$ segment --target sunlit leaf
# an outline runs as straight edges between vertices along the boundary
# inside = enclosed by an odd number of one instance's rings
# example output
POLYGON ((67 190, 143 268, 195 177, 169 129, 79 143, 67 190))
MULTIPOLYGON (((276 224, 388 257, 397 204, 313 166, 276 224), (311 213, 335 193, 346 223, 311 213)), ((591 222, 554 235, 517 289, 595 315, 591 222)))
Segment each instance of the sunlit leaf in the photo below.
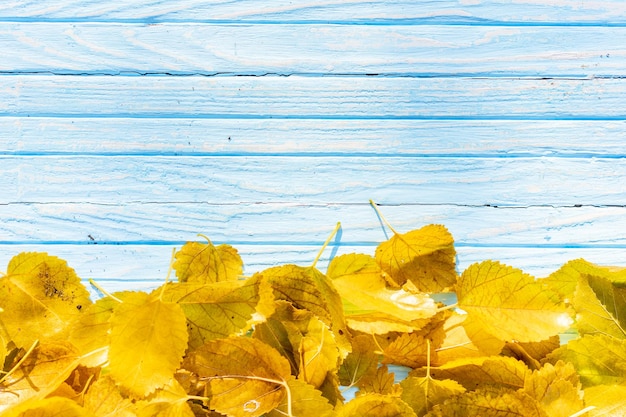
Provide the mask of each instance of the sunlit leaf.
POLYGON ((2 417, 84 417, 92 417, 87 414, 84 408, 80 407, 77 403, 69 399, 60 397, 47 398, 29 401, 7 412, 2 414, 2 417))
POLYGON ((615 285, 610 278, 597 275, 585 275, 580 278, 573 299, 572 305, 576 312, 576 319, 577 329, 580 334, 603 334, 622 339, 626 337, 626 294, 626 289, 615 285))
POLYGON ((231 338, 210 341, 189 354, 185 360, 184 367, 199 375, 208 381, 211 397, 211 408, 221 413, 236 417, 250 416, 254 417, 263 415, 280 405, 286 393, 286 382, 290 377, 290 366, 287 360, 274 349, 259 340, 252 338, 231 337, 231 338))
POLYGON ((397 285, 402 285, 408 281, 412 282, 419 290, 426 292, 438 292, 454 285, 457 279, 456 268, 456 252, 453 245, 454 241, 452 236, 444 226, 438 225, 429 225, 419 229, 403 234, 395 234, 388 240, 378 246, 375 253, 375 257, 380 266, 391 278, 397 285))
POLYGON ((236 249, 229 245, 225 244, 215 246, 209 241, 205 244, 194 242, 187 242, 175 255, 176 260, 173 265, 173 267, 180 282, 200 283, 202 284, 223 281, 228 281, 237 280, 241 275, 243 271, 243 263, 236 249))
POLYGON ((103 376, 92 383, 84 397, 84 407, 90 416, 97 417, 133 417, 136 415, 129 410, 132 408, 131 400, 122 396, 117 385, 113 379, 108 376, 103 376))
MULTIPOLYGON (((479 387, 488 386, 501 386, 513 389, 519 389, 524 387, 525 379, 531 372, 524 363, 513 358, 497 356, 492 357, 472 358, 465 358, 452 361, 440 366, 430 368, 430 376, 439 380, 450 379, 455 380, 469 390, 473 390, 479 387)), ((425 368, 413 370, 410 374, 411 376, 422 377, 426 376, 427 372, 425 368)))
POLYGON ((416 415, 410 407, 398 397, 373 393, 356 397, 345 405, 338 413, 338 417, 415 417, 416 415))
POLYGON ((473 391, 469 391, 461 395, 453 397, 447 400, 442 404, 435 405, 427 417, 466 417, 470 416, 481 417, 510 417, 514 416, 523 417, 548 417, 547 413, 543 410, 536 400, 523 392, 499 387, 490 387, 473 391))
MULTIPOLYGON (((331 417, 335 416, 334 407, 323 397, 321 392, 309 384, 291 377, 287 382, 291 395, 291 415, 299 417, 331 417)), ((273 410, 266 414, 267 417, 283 417, 288 415, 289 405, 285 396, 280 404, 273 410)))
POLYGON ((408 292, 403 289, 393 290, 387 288, 382 271, 374 259, 366 255, 347 254, 335 258, 330 262, 328 276, 333 280, 333 284, 342 297, 364 311, 384 312, 385 315, 404 322, 432 317, 438 310, 437 305, 428 294, 416 292, 408 292))
POLYGON ((137 292, 127 298, 115 308, 111 320, 109 359, 109 368, 111 376, 126 389, 138 396, 144 396, 169 382, 182 360, 183 355, 187 347, 187 338, 186 319, 181 307, 174 303, 163 302, 154 295, 137 292))
POLYGON ((258 310, 262 310, 265 315, 273 308, 273 300, 271 288, 268 284, 256 277, 243 281, 228 281, 204 284, 196 283, 183 283, 166 285, 162 300, 174 302, 181 306, 186 316, 189 334, 189 345, 191 349, 198 347, 210 340, 224 338, 247 331, 254 322, 253 317, 258 310))
POLYGON ((341 299, 329 278, 313 267, 302 267, 294 265, 284 265, 265 270, 259 274, 272 285, 275 299, 288 301, 298 308, 310 311, 327 324, 335 335, 338 345, 342 352, 342 357, 350 351, 350 344, 341 299))
POLYGON ((338 371, 338 375, 341 385, 350 387, 359 385, 360 381, 364 378, 371 377, 376 371, 379 359, 379 355, 375 353, 376 346, 374 340, 371 336, 364 335, 360 335, 352 338, 352 351, 343 361, 338 371))
POLYGON ((59 335, 67 329, 76 316, 91 303, 88 292, 72 268, 63 260, 45 253, 28 252, 19 254, 10 260, 8 267, 7 274, 0 279, 0 307, 4 310, 0 318, 9 336, 18 347, 28 347, 35 341, 59 335))
POLYGON ((437 380, 427 376, 425 377, 409 377, 400 382, 402 389, 401 399, 409 405, 415 412, 419 416, 424 416, 434 405, 442 403, 447 399, 465 392, 465 388, 453 380, 437 380))
POLYGON ((571 299, 578 284, 579 280, 582 275, 597 274, 603 274, 608 271, 603 271, 596 265, 586 261, 583 259, 576 259, 567 262, 556 271, 546 278, 538 280, 548 288, 560 294, 563 299, 569 300, 571 299))
POLYGON ((145 400, 135 402, 133 410, 134 414, 138 417, 195 417, 187 401, 188 397, 186 392, 180 384, 173 378, 168 384, 163 387, 158 389, 145 400))
POLYGON ((457 293, 459 307, 467 312, 472 323, 481 327, 484 331, 505 341, 515 340, 523 342, 541 341, 566 330, 572 324, 567 309, 557 294, 545 288, 532 277, 517 269, 503 265, 497 262, 486 261, 471 266, 466 269, 459 280, 457 293))
POLYGON ((614 338, 600 334, 595 335, 585 335, 581 338, 569 341, 567 345, 561 347, 549 355, 548 359, 551 363, 555 363, 559 360, 572 363, 578 372, 583 388, 595 385, 601 385, 622 384, 626 383, 626 340, 614 338))
POLYGON ((27 355, 18 367, 9 374, 4 376, 0 388, 0 412, 12 406, 30 399, 34 400, 43 398, 55 390, 64 382, 79 363, 78 350, 68 342, 58 341, 48 341, 37 346, 27 355))
POLYGON ((595 407, 587 413, 589 417, 614 417, 626 415, 626 385, 598 385, 584 389, 584 398, 586 406, 595 407))
POLYGON ((559 361, 554 366, 548 363, 542 368, 535 371, 526 378, 523 391, 537 401, 550 417, 568 417, 585 408, 581 396, 580 385, 577 373, 572 365, 559 361))

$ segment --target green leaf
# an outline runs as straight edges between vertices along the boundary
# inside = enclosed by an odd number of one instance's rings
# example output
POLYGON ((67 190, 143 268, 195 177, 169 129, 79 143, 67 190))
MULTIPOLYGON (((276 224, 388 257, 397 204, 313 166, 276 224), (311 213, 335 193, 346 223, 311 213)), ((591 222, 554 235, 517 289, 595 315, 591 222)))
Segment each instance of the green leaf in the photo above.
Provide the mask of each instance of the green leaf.
POLYGON ((622 327, 626 318, 626 303, 623 297, 626 293, 622 294, 622 289, 613 287, 612 283, 608 280, 602 277, 582 276, 579 280, 579 282, 573 298, 572 305, 576 312, 576 319, 577 329, 580 334, 603 334, 622 339, 626 337, 626 330, 622 327), (594 288, 589 284, 593 283, 594 288))

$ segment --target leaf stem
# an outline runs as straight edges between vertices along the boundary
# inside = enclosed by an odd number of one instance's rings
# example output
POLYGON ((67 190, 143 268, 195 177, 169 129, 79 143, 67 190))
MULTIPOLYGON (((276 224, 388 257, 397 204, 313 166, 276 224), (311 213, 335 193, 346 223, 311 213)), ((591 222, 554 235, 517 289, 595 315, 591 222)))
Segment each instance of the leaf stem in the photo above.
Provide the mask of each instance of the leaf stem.
POLYGON ((340 229, 342 224, 338 221, 335 227, 328 238, 327 239, 322 246, 311 266, 311 268, 315 268, 316 265, 320 258, 321 258, 322 254, 331 241, 335 236, 340 229))
POLYGON ((437 309, 437 312, 439 312, 453 309, 458 308, 458 303, 453 303, 455 304, 446 305, 437 309))
POLYGON ((384 223, 395 235, 399 235, 399 234, 391 225, 387 220, 379 209, 377 205, 374 201, 370 199, 369 202, 370 204, 374 209, 379 217, 384 223))
POLYGON ((106 296, 122 304, 122 300, 114 296, 107 291, 103 288, 95 281, 93 279, 89 279, 89 283, 99 291, 106 296))
POLYGON ((207 240, 207 241, 209 245, 213 245, 212 241, 209 238, 209 237, 203 234, 197 234, 197 236, 201 237, 207 240))
POLYGON ((171 257, 167 274, 165 280, 165 282, 161 289, 159 296, 159 300, 162 301, 162 300, 164 293, 166 287, 169 282, 171 274, 173 269, 173 265, 175 261, 175 257, 177 249, 175 247, 172 249, 172 253, 171 257))
POLYGON ((581 416, 586 413, 595 409, 597 407, 593 406, 589 406, 569 416, 570 417, 577 417, 581 416))

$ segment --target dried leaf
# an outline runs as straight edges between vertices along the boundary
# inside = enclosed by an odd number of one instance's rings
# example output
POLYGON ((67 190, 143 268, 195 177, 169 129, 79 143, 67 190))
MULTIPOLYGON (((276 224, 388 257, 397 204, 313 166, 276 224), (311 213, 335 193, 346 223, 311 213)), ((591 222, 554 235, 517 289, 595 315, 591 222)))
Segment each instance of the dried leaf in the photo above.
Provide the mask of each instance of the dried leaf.
POLYGON ((554 336, 546 340, 538 342, 530 342, 526 343, 516 342, 507 342, 501 354, 505 356, 510 356, 523 362, 531 369, 539 369, 543 360, 552 352, 560 346, 560 340, 559 336, 554 336))
POLYGON ((526 378, 523 391, 537 401, 550 417, 568 417, 576 413, 584 408, 584 404, 581 398, 580 384, 577 373, 572 364, 559 361, 555 365, 547 364, 542 368, 535 371, 526 378))
POLYGON ((447 399, 465 392, 465 388, 453 380, 437 380, 427 376, 425 377, 409 377, 400 382, 402 389, 401 399, 409 405, 415 412, 419 416, 424 416, 434 405, 442 403, 447 399))
POLYGON ((197 242, 187 242, 175 255, 176 260, 173 265, 173 267, 180 282, 198 283, 202 284, 211 283, 222 281, 230 281, 237 280, 241 275, 243 271, 243 263, 236 249, 229 245, 225 244, 215 246, 207 239, 208 243, 204 244, 197 242))
POLYGON ((567 309, 557 294, 547 289, 532 277, 517 269, 503 265, 497 262, 486 261, 481 263, 472 265, 465 270, 460 278, 457 292, 459 307, 468 313, 471 323, 481 327, 486 332, 504 341, 514 340, 524 342, 541 341, 565 331, 572 324, 567 309))
POLYGON ((4 376, 0 385, 0 413, 10 407, 28 400, 42 399, 55 390, 66 380, 79 363, 78 350, 68 342, 58 341, 48 341, 38 345, 24 359, 19 366, 8 375, 4 376))
MULTIPOLYGON (((291 415, 299 417, 335 417, 335 412, 333 407, 325 397, 323 397, 321 392, 309 384, 297 379, 291 378, 287 382, 291 395, 292 404, 291 405, 291 415)), ((286 398, 273 410, 266 414, 269 417, 282 417, 288 415, 288 410, 289 406, 286 398)))
POLYGON ((88 293, 73 269, 69 267, 65 261, 45 253, 30 252, 17 255, 9 262, 7 274, 0 279, 0 306, 4 311, 0 317, 8 335, 18 347, 28 348, 35 341, 59 335, 66 331, 82 310, 91 304, 88 293))
POLYGON ((338 413, 338 417, 417 417, 412 409, 398 397, 380 394, 371 393, 357 397, 347 403, 338 413))
POLYGON ((378 394, 400 396, 401 386, 395 383, 395 373, 389 372, 387 364, 384 364, 378 368, 374 374, 369 374, 363 378, 359 388, 358 394, 361 395, 374 393, 378 394))
POLYGON ((279 354, 276 350, 257 339, 249 338, 232 337, 227 339, 209 341, 204 345, 189 354, 185 360, 184 367, 204 378, 208 381, 211 398, 211 408, 228 416, 241 417, 247 416, 256 417, 268 412, 280 405, 286 393, 286 382, 290 377, 290 366, 287 360, 279 354))
POLYGON ((438 225, 429 225, 420 229, 411 231, 405 234, 396 233, 388 240, 380 244, 376 250, 375 257, 382 270, 387 273, 396 284, 400 286, 410 281, 421 291, 428 292, 440 292, 454 285, 457 278, 455 260, 456 262, 456 252, 453 245, 454 241, 452 236, 444 226, 438 225))
POLYGON ((436 348, 437 344, 433 343, 429 343, 430 339, 423 335, 418 333, 412 333, 408 334, 404 333, 383 350, 383 363, 400 365, 415 368, 427 365, 428 350, 430 346, 430 356, 435 362, 437 353, 436 348))
POLYGON ((166 285, 162 300, 176 303, 181 306, 186 316, 189 335, 189 347, 193 349, 198 347, 210 340, 224 338, 232 335, 245 333, 254 322, 253 316, 259 311, 263 311, 263 315, 270 313, 274 306, 273 298, 271 289, 267 283, 255 277, 244 281, 228 281, 204 284, 198 283, 183 283, 166 285))
POLYGON ((111 318, 111 331, 110 335, 109 364, 110 373, 116 382, 135 395, 143 397, 169 382, 180 364, 187 346, 186 319, 181 307, 174 303, 163 302, 154 295, 138 292, 126 297, 124 301, 116 307, 111 318))
POLYGON ((514 416, 525 417, 549 417, 546 413, 534 399, 521 391, 515 391, 505 388, 495 388, 491 387, 467 392, 461 395, 453 397, 447 400, 442 404, 435 405, 430 413, 426 415, 430 417, 510 417, 514 416))
POLYGON ((265 270, 259 274, 272 286, 275 298, 291 302, 296 308, 308 310, 318 317, 329 326, 335 337, 343 356, 349 352, 350 348, 349 335, 344 315, 341 299, 329 278, 313 267, 302 267, 294 265, 284 265, 265 270))
POLYGON ((88 415, 95 417, 136 417, 130 410, 132 406, 131 400, 122 396, 117 385, 113 379, 108 376, 103 376, 94 382, 89 388, 84 398, 84 408, 88 411, 88 415))
POLYGON ((352 338, 352 351, 343 361, 338 371, 338 375, 341 385, 351 387, 360 385, 361 380, 364 378, 372 377, 376 371, 379 359, 379 355, 375 353, 376 345, 372 336, 360 335, 352 338))
MULTIPOLYGON (((524 363, 515 359, 509 357, 493 356, 494 357, 471 358, 467 358, 455 360, 440 366, 430 368, 430 376, 438 380, 451 379, 457 381, 468 390, 472 390, 486 386, 494 386, 505 387, 511 389, 518 389, 523 388, 526 378, 531 372, 524 363)), ((423 377, 427 375, 427 368, 422 368, 411 371, 410 376, 423 377)))

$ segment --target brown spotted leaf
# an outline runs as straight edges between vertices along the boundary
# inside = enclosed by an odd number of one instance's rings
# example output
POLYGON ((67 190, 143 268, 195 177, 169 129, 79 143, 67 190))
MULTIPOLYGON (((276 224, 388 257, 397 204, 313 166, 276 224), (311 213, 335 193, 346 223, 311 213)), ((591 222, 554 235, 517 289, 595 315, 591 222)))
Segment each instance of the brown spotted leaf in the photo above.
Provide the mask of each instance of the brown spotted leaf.
POLYGON ((63 260, 45 253, 28 252, 20 254, 12 258, 8 266, 7 274, 0 279, 0 306, 4 311, 0 317, 8 335, 18 347, 28 348, 34 341, 61 335, 68 330, 71 324, 91 303, 88 292, 72 268, 63 260))

